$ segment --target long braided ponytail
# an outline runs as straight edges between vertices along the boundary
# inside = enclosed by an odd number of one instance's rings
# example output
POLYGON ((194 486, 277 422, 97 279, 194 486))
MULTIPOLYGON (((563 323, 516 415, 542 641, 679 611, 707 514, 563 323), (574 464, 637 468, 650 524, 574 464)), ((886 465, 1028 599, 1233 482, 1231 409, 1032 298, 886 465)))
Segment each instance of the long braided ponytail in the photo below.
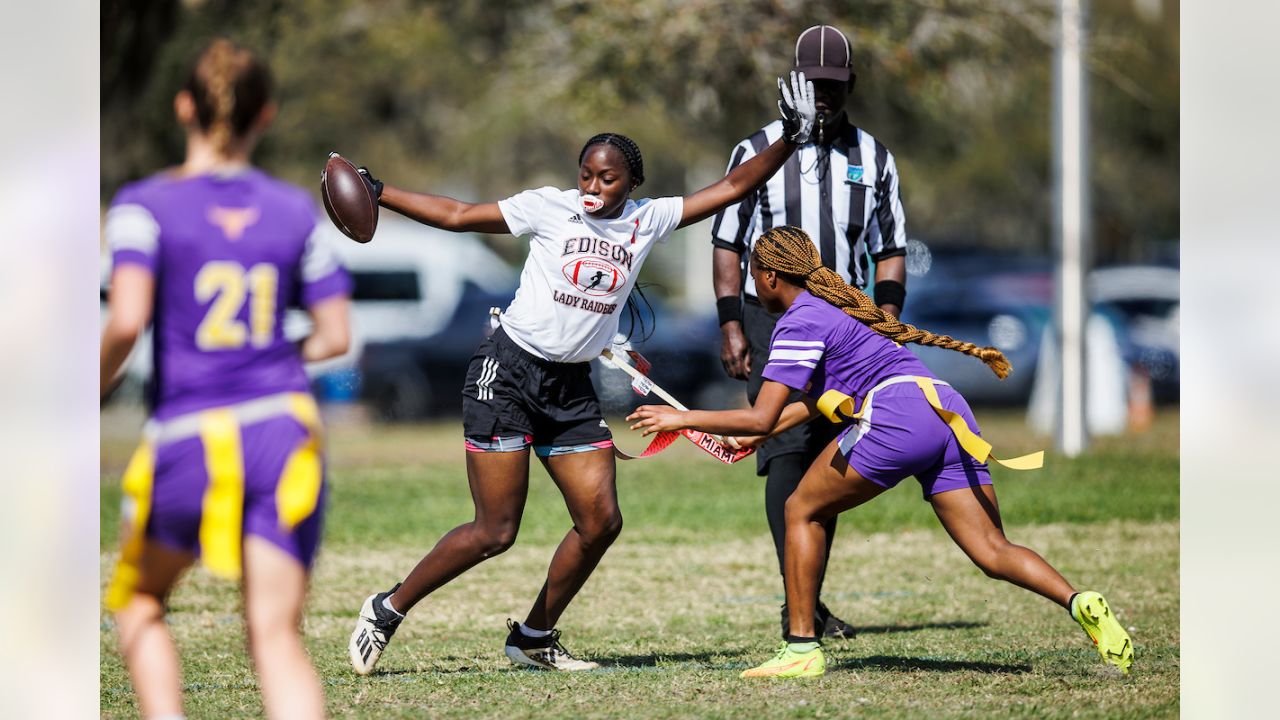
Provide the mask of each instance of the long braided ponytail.
POLYGON ((862 291, 848 284, 834 271, 822 265, 820 256, 811 239, 803 230, 789 225, 768 230, 754 244, 752 259, 760 269, 772 270, 786 277, 794 284, 804 287, 812 294, 841 309, 879 334, 900 343, 910 342, 958 351, 981 359, 999 378, 1003 379, 1013 370, 1004 355, 994 347, 982 347, 947 336, 935 334, 901 322, 881 309, 862 291))

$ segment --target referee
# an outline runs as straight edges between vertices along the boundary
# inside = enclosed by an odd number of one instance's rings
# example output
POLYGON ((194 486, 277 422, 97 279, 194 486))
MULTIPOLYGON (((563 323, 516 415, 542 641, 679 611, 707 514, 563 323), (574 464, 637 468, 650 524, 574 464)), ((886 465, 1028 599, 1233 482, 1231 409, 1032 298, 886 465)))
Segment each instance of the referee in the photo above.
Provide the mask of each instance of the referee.
MULTIPOLYGON (((898 317, 905 299, 905 221, 894 157, 881 142, 850 122, 843 107, 855 84, 848 38, 833 26, 818 25, 801 32, 795 47, 795 68, 813 82, 818 114, 814 137, 787 160, 782 169, 750 196, 718 213, 713 224, 713 279, 722 334, 722 361, 729 376, 748 381, 748 398, 754 402, 763 382, 761 374, 767 362, 771 336, 778 317, 762 309, 746 267, 753 242, 763 233, 779 225, 802 227, 816 242, 824 265, 838 272, 847 282, 865 289, 869 280, 869 259, 875 262, 874 297, 881 308, 898 317)), ((784 505, 819 452, 837 436, 837 428, 822 417, 766 441, 757 452, 757 473, 766 476, 766 513, 782 572, 785 541, 784 505)), ((745 162, 782 135, 782 122, 774 121, 736 145, 728 169, 745 162)), ((821 600, 822 577, 818 578, 817 629, 826 637, 853 637, 855 628, 832 614, 821 600)), ((837 521, 834 516, 827 526, 827 557, 837 521)), ((789 624, 785 603, 782 609, 782 636, 786 638, 789 624)))

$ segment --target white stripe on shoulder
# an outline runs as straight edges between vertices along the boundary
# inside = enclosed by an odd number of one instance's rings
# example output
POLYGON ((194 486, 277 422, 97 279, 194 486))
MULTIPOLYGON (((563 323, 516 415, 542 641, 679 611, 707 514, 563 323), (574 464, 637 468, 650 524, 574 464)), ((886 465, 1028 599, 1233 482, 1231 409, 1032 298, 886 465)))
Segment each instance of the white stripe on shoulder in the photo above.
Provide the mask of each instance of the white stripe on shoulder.
POLYGON ((128 203, 114 206, 108 211, 104 228, 104 235, 109 249, 113 251, 124 250, 133 250, 152 255, 156 253, 160 231, 160 226, 150 211, 140 204, 128 203))
POLYGON ((771 344, 775 348, 825 348, 825 342, 820 340, 814 341, 786 340, 778 340, 771 344))
POLYGON ((775 360, 771 358, 767 364, 768 366, 785 367, 801 366, 813 369, 816 369, 816 362, 808 360, 775 360))
POLYGON ((769 360, 816 360, 821 359, 824 351, 821 349, 793 349, 779 348, 775 347, 770 353, 769 360))
POLYGON ((304 282, 313 282, 321 279, 335 271, 339 265, 336 255, 331 246, 330 235, 321 223, 317 223, 316 227, 307 238, 301 264, 301 274, 304 282))

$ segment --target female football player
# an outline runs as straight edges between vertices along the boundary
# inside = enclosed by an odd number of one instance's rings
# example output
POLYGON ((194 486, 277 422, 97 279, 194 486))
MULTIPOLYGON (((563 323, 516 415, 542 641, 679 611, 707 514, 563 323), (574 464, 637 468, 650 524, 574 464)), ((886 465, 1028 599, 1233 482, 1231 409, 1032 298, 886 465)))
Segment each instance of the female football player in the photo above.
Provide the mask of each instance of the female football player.
POLYGON ((505 652, 516 665, 562 671, 591 670, 598 664, 574 658, 559 641, 556 623, 621 530, 612 440, 589 378, 589 362, 612 344, 622 309, 648 253, 678 228, 703 219, 742 198, 772 175, 808 136, 815 118, 812 85, 793 73, 789 86, 778 80, 785 126, 768 147, 715 183, 689 196, 633 200, 630 194, 644 182, 643 161, 634 141, 611 132, 590 138, 579 153, 577 187, 566 191, 550 187, 525 191, 496 203, 472 204, 436 195, 416 194, 370 179, 383 206, 437 228, 528 236, 531 246, 514 300, 501 316, 500 327, 473 355, 464 387, 463 419, 468 477, 475 507, 474 519, 453 529, 393 589, 368 596, 362 606, 348 647, 352 664, 360 675, 371 672, 406 612, 432 592, 476 564, 507 550, 515 541, 527 494, 531 448, 546 468, 565 499, 573 523, 552 558, 545 583, 523 623, 509 621, 505 652))
MULTIPOLYGON (((752 408, 715 412, 642 405, 627 419, 646 434, 686 428, 746 437, 751 444, 822 414, 839 423, 839 412, 856 420, 816 458, 786 505, 785 583, 791 632, 774 659, 743 673, 743 677, 812 677, 824 674, 825 662, 814 625, 817 584, 826 540, 824 523, 842 511, 861 505, 914 474, 945 529, 966 555, 990 577, 1005 580, 1061 604, 1091 637, 1104 660, 1126 673, 1134 658, 1130 639, 1098 592, 1078 592, 1036 552, 1006 540, 986 460, 990 451, 964 398, 932 373, 900 343, 913 342, 956 350, 978 357, 1003 379, 1011 369, 1000 351, 939 336, 903 323, 879 309, 871 299, 822 265, 813 241, 800 229, 787 226, 765 232, 753 247, 750 268, 761 301, 770 312, 783 313, 773 334, 764 385, 752 408), (807 399, 787 405, 788 392, 805 391, 807 399), (854 398, 861 398, 861 407, 854 413, 854 398)), ((1038 467, 1030 456, 1002 463, 1038 467)))
POLYGON ((167 595, 198 553, 213 573, 241 579, 249 645, 269 718, 322 718, 323 693, 299 634, 309 568, 319 543, 324 486, 319 417, 302 364, 344 354, 349 344, 349 276, 315 238, 317 211, 307 192, 278 180, 249 164, 251 152, 275 114, 268 68, 251 52, 219 38, 199 55, 186 83, 174 100, 176 116, 187 134, 184 164, 121 188, 110 207, 104 229, 113 260, 109 313, 102 341, 100 369, 104 394, 147 324, 153 327, 154 377, 144 438, 124 474, 123 550, 106 598, 115 615, 120 644, 144 718, 182 717, 180 662, 164 616, 167 595), (299 345, 286 340, 282 326, 286 305, 300 302, 310 314, 315 328, 299 345))

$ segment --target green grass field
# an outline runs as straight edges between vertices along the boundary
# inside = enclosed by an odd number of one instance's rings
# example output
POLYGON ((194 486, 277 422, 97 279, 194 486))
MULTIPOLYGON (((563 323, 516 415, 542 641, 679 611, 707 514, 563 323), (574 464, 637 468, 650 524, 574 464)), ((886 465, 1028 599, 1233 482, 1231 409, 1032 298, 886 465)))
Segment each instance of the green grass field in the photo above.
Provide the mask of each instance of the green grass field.
MULTIPOLYGON (((763 514, 763 485, 750 462, 724 467, 684 442, 655 459, 620 464, 618 488, 626 529, 561 622, 565 643, 577 655, 604 663, 602 672, 568 675, 514 670, 502 652, 506 617, 522 619, 543 580, 546 564, 570 521, 556 490, 540 467, 534 469, 524 523, 514 549, 473 569, 419 605, 393 640, 374 675, 361 679, 348 666, 345 646, 357 608, 367 594, 397 582, 442 533, 471 517, 458 423, 391 427, 331 422, 331 491, 325 541, 314 577, 305 633, 334 717, 601 717, 884 717, 1177 717, 1179 708, 1178 416, 1163 413, 1151 432, 1105 440, 1077 461, 1049 455, 1043 472, 993 471, 1009 538, 1039 551, 1081 589, 1101 589, 1135 639, 1138 663, 1128 678, 1109 673, 1078 626, 1059 608, 1025 591, 984 577, 945 536, 912 481, 841 517, 824 593, 830 607, 861 630, 856 640, 827 642, 828 673, 818 681, 747 683, 736 674, 776 650, 781 587, 763 514)), ((192 718, 257 717, 262 709, 244 647, 237 588, 196 569, 172 597, 170 622, 184 659, 188 715, 192 718)), ((137 412, 116 409, 102 415, 102 584, 116 557, 120 473, 137 437, 137 412)), ((101 701, 103 717, 137 717, 136 703, 105 612, 101 624, 101 701)), ((1022 430, 1021 414, 977 411, 985 435, 1008 456, 1048 445, 1022 430)), ((621 430, 619 443, 634 451, 642 440, 621 430)))

